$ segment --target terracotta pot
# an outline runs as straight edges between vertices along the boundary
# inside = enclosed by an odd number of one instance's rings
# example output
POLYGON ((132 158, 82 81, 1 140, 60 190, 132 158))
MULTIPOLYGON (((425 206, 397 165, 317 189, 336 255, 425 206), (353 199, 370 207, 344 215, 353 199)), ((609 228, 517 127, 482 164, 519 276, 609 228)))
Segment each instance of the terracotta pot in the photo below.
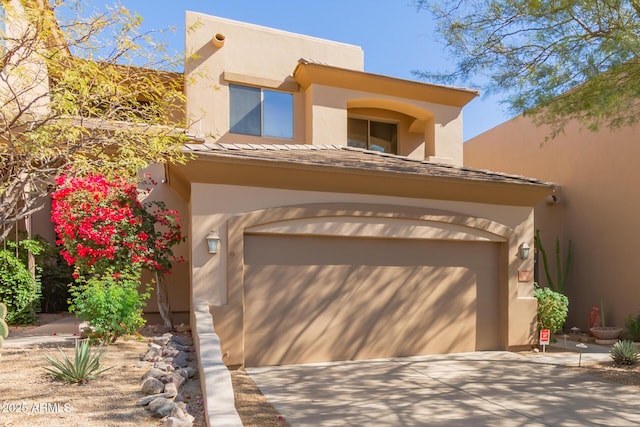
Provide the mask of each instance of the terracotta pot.
POLYGON ((590 333, 596 338, 602 340, 613 340, 618 339, 624 328, 614 327, 594 327, 589 329, 590 333))

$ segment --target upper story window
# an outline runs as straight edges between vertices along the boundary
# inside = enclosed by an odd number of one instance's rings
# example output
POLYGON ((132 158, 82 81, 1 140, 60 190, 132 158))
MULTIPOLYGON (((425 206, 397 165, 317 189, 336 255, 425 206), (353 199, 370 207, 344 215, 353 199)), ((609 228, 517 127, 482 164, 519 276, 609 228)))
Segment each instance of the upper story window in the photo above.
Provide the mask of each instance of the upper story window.
POLYGON ((397 124, 393 123, 380 122, 364 119, 348 118, 347 128, 348 138, 347 145, 349 146, 382 152, 396 154, 397 152, 397 124))
POLYGON ((239 85, 230 84, 230 132, 240 134, 288 139, 293 139, 293 94, 239 85))

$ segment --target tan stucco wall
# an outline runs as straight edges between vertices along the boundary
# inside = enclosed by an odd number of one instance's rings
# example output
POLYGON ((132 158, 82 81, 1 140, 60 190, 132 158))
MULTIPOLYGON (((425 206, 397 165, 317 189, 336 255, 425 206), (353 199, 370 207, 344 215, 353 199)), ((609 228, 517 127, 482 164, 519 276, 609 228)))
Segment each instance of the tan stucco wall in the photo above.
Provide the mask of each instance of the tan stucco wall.
POLYGON ((366 116, 370 118, 377 118, 396 121, 399 126, 398 138, 399 144, 398 154, 423 159, 431 156, 444 159, 453 164, 462 164, 462 109, 458 107, 440 105, 427 102, 382 95, 373 93, 313 84, 304 92, 312 109, 311 117, 307 122, 308 129, 307 134, 311 143, 318 145, 326 144, 347 146, 347 108, 351 105, 361 106, 349 110, 349 115, 356 117, 372 110, 371 106, 378 106, 376 113, 366 116), (426 123, 419 127, 420 133, 409 134, 410 127, 416 120, 426 123), (425 150, 425 141, 430 141, 429 147, 425 150), (404 118, 397 117, 404 111, 404 118))
MULTIPOLYGON (((635 161, 640 154, 638 142, 638 128, 628 128, 614 132, 606 130, 596 133, 578 129, 576 125, 568 127, 564 135, 545 143, 546 129, 534 127, 528 119, 518 117, 464 143, 465 165, 519 174, 557 182, 562 187, 557 204, 550 205, 543 202, 536 209, 536 228, 540 227, 546 251, 553 257, 556 235, 562 239, 562 248, 566 251, 568 239, 572 240, 573 256, 572 269, 566 291, 570 301, 569 316, 566 326, 586 329, 589 309, 603 300, 608 324, 623 326, 625 316, 639 313, 640 303, 637 297, 639 288, 634 261, 635 255, 633 240, 640 232, 636 217, 640 207, 640 199, 634 196, 635 184, 640 181, 640 172, 635 161)), ((546 284, 541 260, 538 265, 540 282, 546 284)))
MULTIPOLYGON (((184 259, 183 262, 172 261, 172 269, 170 274, 165 275, 171 310, 175 312, 190 312, 190 265, 189 246, 188 241, 173 247, 174 256, 178 259, 184 259)), ((189 239, 189 208, 182 198, 166 183, 165 169, 163 165, 155 164, 141 171, 142 176, 147 176, 157 183, 143 202, 163 201, 168 209, 176 210, 180 218, 180 225, 184 235, 189 239)), ((155 284, 154 289, 144 311, 148 313, 158 312, 155 284)), ((142 278, 150 282, 154 278, 149 274, 145 274, 142 278)))
MULTIPOLYGON (((508 264, 501 269, 502 332, 504 348, 530 344, 533 336, 533 323, 535 316, 535 305, 532 295, 532 283, 517 283, 517 273, 519 269, 532 269, 532 260, 522 261, 517 257, 517 247, 522 240, 533 245, 533 209, 525 207, 503 206, 499 209, 487 204, 414 199, 394 197, 284 190, 216 184, 196 184, 191 185, 191 245, 193 265, 192 277, 194 301, 207 300, 212 306, 216 328, 221 337, 226 364, 242 363, 242 336, 238 333, 239 317, 242 310, 234 299, 233 289, 237 284, 229 280, 231 257, 243 256, 235 251, 228 252, 228 221, 242 214, 272 208, 319 203, 339 206, 343 204, 388 205, 400 208, 409 206, 454 212, 462 217, 481 218, 493 227, 502 230, 505 252, 502 259, 508 264), (207 252, 205 237, 211 230, 216 230, 221 237, 221 251, 213 256, 207 252)), ((336 226, 340 234, 374 233, 376 225, 363 226, 361 222, 338 221, 334 224, 325 220, 322 225, 326 234, 326 228, 336 226)), ((417 236, 423 238, 434 232, 441 233, 438 238, 460 238, 459 229, 445 227, 433 231, 417 230, 417 236)), ((313 221, 297 225, 313 233, 313 221)), ((394 228, 385 226, 385 232, 392 232, 394 228)), ((480 237, 465 237, 470 239, 483 238, 480 232, 480 237)))
MULTIPOLYGON (((335 66, 362 71, 364 64, 364 54, 360 47, 225 19, 187 11, 186 18, 186 55, 198 55, 187 62, 185 68, 187 79, 186 91, 188 99, 187 112, 193 132, 200 135, 213 135, 219 137, 218 142, 242 142, 247 138, 255 143, 256 138, 239 135, 228 135, 229 123, 229 101, 228 82, 224 78, 225 73, 238 83, 277 89, 279 85, 285 84, 284 90, 294 94, 294 138, 286 143, 301 143, 305 140, 304 129, 304 99, 291 75, 299 59, 306 57, 335 66), (210 42, 215 33, 223 34, 225 38, 224 46, 218 49, 210 42)), ((266 142, 283 143, 280 139, 261 138, 266 142)))
MULTIPOLYGON (((351 109, 378 109, 380 113, 374 116, 386 120, 396 121, 398 112, 406 116, 407 123, 399 122, 402 129, 398 136, 401 143, 400 155, 462 165, 462 107, 406 98, 404 93, 393 96, 398 90, 396 86, 410 86, 410 82, 387 78, 376 79, 376 84, 361 90, 345 89, 345 81, 331 82, 336 85, 312 84, 303 89, 292 76, 300 58, 307 58, 321 64, 363 72, 364 55, 359 47, 205 15, 187 12, 187 29, 186 46, 187 55, 194 55, 185 65, 187 104, 187 110, 190 132, 199 136, 214 136, 219 143, 334 144, 347 145, 347 116, 351 109), (229 134, 229 83, 279 90, 293 94, 294 134, 292 139, 282 139, 229 134), (224 46, 216 47, 211 41, 215 34, 224 34, 224 46)), ((336 79, 355 77, 343 76, 336 79)))

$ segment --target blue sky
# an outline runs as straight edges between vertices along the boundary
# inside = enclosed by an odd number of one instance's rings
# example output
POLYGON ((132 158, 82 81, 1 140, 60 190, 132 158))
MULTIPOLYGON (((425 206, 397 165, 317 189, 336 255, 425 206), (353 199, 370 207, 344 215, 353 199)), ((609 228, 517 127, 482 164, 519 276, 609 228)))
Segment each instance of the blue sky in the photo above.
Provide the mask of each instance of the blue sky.
MULTIPOLYGON (((170 38, 170 48, 179 53, 184 49, 184 11, 189 10, 241 21, 361 46, 365 56, 365 71, 406 79, 416 80, 412 70, 446 71, 452 69, 452 64, 447 60, 442 45, 437 42, 433 23, 428 13, 410 5, 411 0, 330 0, 309 2, 288 0, 121 0, 122 5, 142 15, 145 29, 161 29, 173 26, 178 29, 170 38)), ((498 103, 499 97, 486 97, 482 95, 464 107, 464 139, 466 140, 507 120, 506 108, 498 103)))

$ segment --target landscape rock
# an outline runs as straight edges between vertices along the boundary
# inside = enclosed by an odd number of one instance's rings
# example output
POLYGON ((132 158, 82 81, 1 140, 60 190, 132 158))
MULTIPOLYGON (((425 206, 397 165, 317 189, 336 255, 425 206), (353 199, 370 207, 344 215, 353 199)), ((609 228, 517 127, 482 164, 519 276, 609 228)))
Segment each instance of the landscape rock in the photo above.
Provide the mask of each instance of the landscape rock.
POLYGON ((173 359, 172 365, 177 368, 186 368, 189 364, 190 358, 183 352, 178 353, 173 359))
POLYGON ((162 351, 162 355, 165 357, 175 357, 180 352, 179 350, 174 348, 169 347, 162 351))
POLYGON ((183 346, 187 346, 188 344, 184 339, 177 335, 173 335, 170 339, 169 342, 177 344, 183 346))
POLYGON ((148 378, 154 378, 159 379, 166 375, 166 371, 157 368, 153 368, 148 371, 142 376, 141 381, 143 381, 148 378))
MULTIPOLYGON (((189 419, 180 419, 176 417, 172 416, 166 419, 164 426, 167 427, 191 427, 193 424, 193 422, 188 420, 189 419)), ((193 418, 192 416, 189 417, 193 418)))
POLYGON ((171 371, 173 370, 173 366, 170 365, 172 364, 167 364, 166 362, 162 361, 163 362, 158 362, 154 363, 154 368, 160 369, 161 370, 165 372, 171 371))
POLYGON ((186 380, 183 376, 179 374, 174 372, 169 378, 168 377, 166 383, 170 382, 175 384, 178 389, 181 387, 186 380))
POLYGON ((172 399, 173 398, 178 394, 176 384, 172 383, 168 383, 164 385, 164 393, 168 393, 172 399))
POLYGON ((178 389, 179 389, 186 380, 184 377, 176 372, 171 372, 173 373, 165 373, 164 375, 156 377, 157 379, 161 381, 165 384, 170 383, 174 383, 178 389))
POLYGON ((193 424, 194 418, 192 415, 188 414, 180 404, 177 404, 175 409, 173 410, 169 419, 173 419, 174 420, 172 424, 166 423, 165 426, 169 425, 174 426, 190 426, 193 424))
POLYGON ((196 373, 196 369, 192 367, 188 366, 188 367, 178 369, 174 372, 182 376, 186 379, 192 378, 195 374, 196 373))
POLYGON ((153 377, 149 377, 144 380, 141 385, 141 391, 146 394, 149 395, 162 393, 165 387, 163 382, 153 377))
POLYGON ((151 395, 144 397, 140 399, 136 402, 136 406, 145 406, 149 404, 153 401, 159 398, 164 398, 166 399, 172 397, 167 393, 161 393, 159 394, 151 395))
POLYGON ((161 360, 162 354, 162 350, 159 348, 150 348, 143 357, 144 362, 145 361, 154 362, 161 360))
POLYGON ((182 345, 173 343, 169 343, 170 348, 181 351, 188 352, 193 352, 193 350, 192 346, 186 345, 182 345))
POLYGON ((153 411, 152 412, 153 417, 162 418, 166 417, 170 415, 174 409, 176 404, 173 402, 169 400, 167 400, 167 402, 153 411))
POLYGON ((159 397, 149 402, 147 408, 149 411, 154 412, 156 411, 164 405, 170 402, 171 401, 167 398, 163 397, 159 397))
POLYGON ((164 425, 178 427, 186 426, 191 427, 195 418, 187 412, 186 405, 180 392, 180 387, 197 373, 197 369, 189 365, 194 360, 192 355, 193 349, 186 340, 176 335, 167 334, 154 337, 142 359, 153 364, 152 368, 147 371, 141 378, 141 388, 142 392, 149 395, 136 401, 136 406, 146 406, 154 418, 165 418, 164 425))
POLYGON ((173 335, 169 333, 166 333, 160 336, 155 336, 152 338, 152 342, 161 346, 163 346, 167 344, 172 337, 173 335))

